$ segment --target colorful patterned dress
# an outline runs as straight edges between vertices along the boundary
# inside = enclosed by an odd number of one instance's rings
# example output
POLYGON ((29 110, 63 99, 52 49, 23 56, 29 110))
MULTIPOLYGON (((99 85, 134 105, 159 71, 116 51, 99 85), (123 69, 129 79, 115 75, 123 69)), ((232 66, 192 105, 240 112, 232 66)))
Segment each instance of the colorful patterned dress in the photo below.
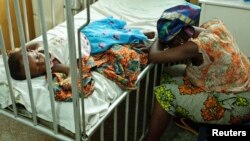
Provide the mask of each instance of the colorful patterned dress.
POLYGON ((203 63, 199 66, 192 65, 191 62, 186 65, 181 65, 165 68, 160 86, 156 87, 155 90, 156 98, 166 111, 175 116, 180 116, 188 118, 196 122, 220 124, 236 124, 250 120, 250 104, 249 106, 250 98, 250 63, 247 57, 240 52, 238 47, 233 38, 224 25, 220 20, 212 20, 203 24, 201 27, 206 29, 196 38, 190 40, 198 45, 199 50, 203 55, 203 63))

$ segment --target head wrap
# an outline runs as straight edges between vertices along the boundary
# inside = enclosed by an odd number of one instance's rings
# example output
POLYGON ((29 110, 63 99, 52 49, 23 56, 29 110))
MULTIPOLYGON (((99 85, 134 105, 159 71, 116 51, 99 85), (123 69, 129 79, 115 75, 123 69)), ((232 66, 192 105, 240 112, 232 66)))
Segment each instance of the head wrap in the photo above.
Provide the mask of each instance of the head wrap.
POLYGON ((192 25, 193 24, 199 19, 200 13, 200 7, 198 6, 187 2, 187 3, 180 5, 175 6, 165 10, 158 21, 157 22, 157 28, 159 40, 164 43, 167 43, 173 38, 181 31, 182 27, 188 24, 188 25, 192 25))

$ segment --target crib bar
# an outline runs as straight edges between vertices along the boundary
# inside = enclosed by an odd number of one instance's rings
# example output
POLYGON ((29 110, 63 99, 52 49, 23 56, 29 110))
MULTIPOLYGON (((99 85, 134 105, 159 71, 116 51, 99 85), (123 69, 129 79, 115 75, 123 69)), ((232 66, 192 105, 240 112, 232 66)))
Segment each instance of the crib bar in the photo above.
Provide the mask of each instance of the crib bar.
MULTIPOLYGON (((86 6, 87 10, 86 8, 87 12, 86 11, 87 15, 87 21, 77 30, 78 46, 78 52, 80 58, 82 56, 81 47, 81 39, 80 35, 81 31, 85 26, 89 24, 90 20, 90 5, 89 0, 86 0, 86 4, 87 8, 86 6)), ((86 134, 86 130, 85 126, 86 128, 85 119, 85 114, 82 114, 82 126, 83 126, 82 133, 83 134, 82 138, 85 139, 87 138, 86 134)), ((82 113, 85 113, 84 100, 83 96, 81 99, 81 101, 82 113)), ((82 70, 82 61, 79 61, 79 70, 82 70)), ((82 78, 83 74, 82 71, 79 71, 79 78, 82 78)), ((80 87, 81 91, 82 94, 83 91, 83 83, 80 87)))
POLYGON ((114 128, 113 133, 113 140, 116 141, 117 141, 117 108, 115 108, 114 111, 114 126, 113 130, 114 128))
MULTIPOLYGON (((117 135, 116 137, 117 131, 117 111, 116 107, 126 96, 125 119, 125 129, 124 140, 128 141, 128 122, 129 104, 129 91, 127 91, 121 95, 110 107, 107 112, 108 114, 103 117, 99 120, 97 124, 95 124, 93 128, 90 129, 87 133, 88 136, 92 136, 92 135, 99 125, 101 124, 101 127, 103 123, 103 122, 109 115, 114 108, 114 121, 113 136, 113 140, 117 140, 117 135)), ((138 81, 137 84, 138 86, 136 96, 136 104, 138 104, 136 113, 135 114, 135 127, 134 136, 134 140, 137 140, 137 133, 138 117, 139 103, 140 85, 140 81, 138 81)), ((150 72, 149 70, 154 66, 153 64, 149 64, 142 72, 139 78, 137 79, 142 79, 146 74, 146 86, 149 86, 149 80, 150 72)), ((148 102, 144 103, 144 107, 143 130, 143 134, 140 139, 143 139, 145 135, 146 131, 146 116, 147 110, 146 112, 147 103, 148 102)), ((149 96, 147 87, 145 90, 145 94, 144 101, 147 101, 148 97, 149 96)), ((157 74, 157 66, 155 69, 155 74, 157 74)), ((102 137, 102 132, 101 130, 100 137, 102 137)), ((153 80, 156 81, 156 78, 153 80)), ((102 131, 102 127, 101 128, 102 131)), ((101 139, 102 141, 102 138, 101 139)))
MULTIPOLYGON (((126 98, 126 104, 125 115, 125 135, 124 137, 126 141, 128 133, 127 130, 128 132, 128 126, 127 128, 128 122, 128 115, 129 107, 128 109, 129 104, 129 100, 127 100, 128 99, 127 95, 131 92, 130 91, 126 91, 124 92, 123 92, 121 96, 120 96, 114 101, 115 102, 111 104, 107 112, 109 114, 107 114, 100 118, 96 124, 94 125, 93 126, 91 129, 86 132, 86 135, 89 137, 93 135, 93 134, 98 128, 107 117, 109 117, 110 114, 117 106, 118 105, 126 98)), ((154 64, 151 64, 147 65, 144 69, 140 74, 138 77, 138 79, 136 83, 136 84, 140 82, 139 80, 140 80, 146 75, 148 70, 150 70, 153 66, 154 68, 154 64)))
POLYGON ((57 116, 55 110, 55 105, 54 101, 55 101, 54 95, 52 87, 52 75, 50 65, 50 58, 48 46, 48 42, 46 30, 46 25, 44 13, 43 4, 42 0, 38 0, 39 14, 40 16, 41 28, 44 46, 45 61, 47 76, 49 89, 50 95, 50 100, 52 112, 53 121, 53 125, 55 134, 59 133, 58 132, 58 123, 57 116))
POLYGON ((85 2, 87 1, 84 0, 80 0, 81 6, 83 10, 86 6, 85 2))
POLYGON ((81 9, 81 7, 80 0, 73 0, 71 9, 72 9, 74 15, 78 13, 81 9))
POLYGON ((146 66, 147 67, 143 69, 143 70, 139 75, 136 81, 136 84, 142 80, 149 70, 153 67, 154 67, 154 64, 150 64, 146 66))
POLYGON ((118 106, 127 95, 128 93, 129 95, 129 91, 126 91, 122 93, 121 96, 118 97, 110 106, 107 111, 107 114, 101 117, 95 125, 93 125, 93 127, 85 133, 89 136, 93 136, 92 135, 100 125, 101 124, 102 124, 104 120, 108 117, 109 117, 109 116, 112 110, 113 111, 117 106, 117 104, 118 106))
MULTIPOLYGON (((89 0, 86 0, 86 4, 87 8, 86 6, 87 10, 86 8, 87 12, 86 11, 87 15, 87 21, 80 27, 79 28, 77 31, 78 45, 78 51, 79 59, 82 55, 81 48, 81 39, 80 35, 81 31, 85 26, 89 24, 90 20, 90 5, 89 0)), ((87 138, 86 134, 86 130, 85 126, 86 128, 85 119, 85 114, 82 114, 82 124, 83 128, 82 131, 83 135, 82 138, 85 139, 87 138)), ((82 97, 81 100, 82 113, 85 113, 84 102, 84 98, 82 97)), ((79 70, 82 70, 82 61, 79 61, 79 70)), ((82 71, 79 71, 79 78, 81 79, 83 75, 82 71)), ((83 95, 82 93, 83 91, 83 83, 80 87, 81 91, 82 96, 83 95)))
MULTIPOLYGON (((148 94, 152 94, 154 93, 150 93, 148 92, 152 90, 149 90, 149 86, 150 82, 149 84, 150 71, 153 69, 151 69, 147 72, 145 88, 144 103, 143 117, 143 121, 142 134, 138 140, 141 141, 145 140, 146 134, 148 132, 147 123, 146 118, 147 120, 147 112, 150 112, 150 114, 152 113, 153 105, 154 95, 152 95, 152 101, 151 101, 152 103, 150 108, 149 111, 147 107, 148 105, 148 99, 150 95, 148 94)), ((155 87, 157 80, 158 64, 155 64, 154 67, 153 85, 153 89, 155 87)))
POLYGON ((75 52, 76 54, 76 47, 74 29, 75 29, 74 24, 74 20, 72 14, 71 8, 71 4, 69 0, 65 0, 66 12, 66 17, 67 29, 69 46, 70 58, 70 65, 71 71, 70 69, 71 82, 73 98, 73 107, 72 107, 74 111, 75 132, 75 137, 76 141, 80 141, 81 135, 81 131, 80 124, 81 126, 80 115, 80 111, 79 96, 77 86, 77 65, 76 61, 77 63, 75 52))
POLYGON ((3 59, 5 67, 6 75, 10 92, 11 99, 13 107, 13 109, 15 117, 17 117, 17 110, 15 101, 15 97, 14 95, 12 82, 10 78, 10 73, 9 66, 7 62, 7 57, 5 45, 3 35, 1 25, 0 28, 0 47, 2 54, 3 59))
MULTIPOLYGON (((157 83, 156 85, 157 81, 156 83, 157 79, 158 74, 157 76, 158 70, 158 68, 159 64, 156 64, 154 68, 154 76, 153 85, 153 89, 156 87, 157 83)), ((151 109, 150 113, 154 112, 153 111, 154 103, 155 96, 154 98, 154 90, 153 90, 153 94, 152 99, 151 109)))
MULTIPOLYGON (((161 75, 164 71, 165 64, 161 64, 161 75)), ((168 66, 170 66, 169 64, 168 66)))
POLYGON ((126 98, 126 102, 125 115, 125 129, 124 140, 127 141, 128 139, 128 125, 129 111, 129 95, 127 95, 126 98))
POLYGON ((23 10, 24 14, 23 13, 24 17, 25 28, 26 38, 26 42, 30 41, 29 28, 27 16, 28 12, 27 14, 26 0, 22 0, 23 4, 22 2, 23 6, 23 10))
POLYGON ((104 123, 102 123, 101 125, 100 132, 101 130, 100 135, 100 141, 104 141, 104 123))
POLYGON ((146 79, 146 83, 145 87, 146 85, 145 90, 144 101, 144 105, 143 120, 143 125, 142 132, 143 130, 142 134, 143 133, 142 137, 143 136, 146 130, 146 124, 147 110, 147 104, 148 92, 149 88, 148 90, 149 86, 149 81, 150 69, 147 73, 146 79))
POLYGON ((8 23, 8 27, 10 39, 11 47, 12 51, 15 47, 14 40, 13 32, 12 28, 13 30, 12 25, 11 17, 10 13, 9 0, 5 0, 6 14, 7 19, 8 23))
POLYGON ((88 3, 92 4, 96 2, 97 1, 99 0, 79 0, 81 5, 81 9, 87 8, 85 7, 89 5, 85 3, 88 1, 88 3))
POLYGON ((138 113, 139 106, 139 102, 140 92, 140 83, 141 85, 140 81, 136 84, 138 85, 136 93, 136 101, 135 105, 136 103, 135 112, 135 118, 134 133, 134 141, 138 140, 137 139, 137 135, 138 121, 138 115, 139 111, 138 113))
POLYGON ((51 0, 51 5, 52 19, 52 24, 54 28, 56 24, 55 21, 55 0, 51 0))
POLYGON ((25 43, 24 32, 23 30, 22 21, 20 9, 19 0, 14 0, 14 4, 15 12, 17 20, 18 29, 21 45, 22 51, 22 55, 24 64, 24 68, 27 81, 29 94, 31 106, 32 112, 32 116, 34 125, 37 125, 37 113, 36 109, 34 105, 33 93, 32 88, 31 79, 29 65, 25 43))

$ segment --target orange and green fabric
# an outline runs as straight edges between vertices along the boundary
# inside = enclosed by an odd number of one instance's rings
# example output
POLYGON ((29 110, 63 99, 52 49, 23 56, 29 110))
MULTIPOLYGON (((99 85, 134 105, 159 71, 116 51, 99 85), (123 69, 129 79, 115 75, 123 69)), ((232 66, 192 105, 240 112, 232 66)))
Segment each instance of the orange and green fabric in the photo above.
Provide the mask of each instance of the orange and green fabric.
MULTIPOLYGON (((88 97, 93 93, 94 89, 94 80, 92 76, 91 72, 95 71, 103 75, 107 78, 113 81, 118 85, 124 90, 132 90, 136 89, 136 82, 137 78, 141 71, 148 63, 148 54, 141 50, 145 47, 143 44, 139 44, 119 45, 114 45, 108 50, 103 53, 82 58, 82 65, 83 65, 82 69, 83 75, 82 79, 78 79, 78 86, 80 90, 80 85, 82 82, 83 86, 83 91, 84 97, 88 97)), ((62 89, 60 82, 65 81, 67 78, 65 74, 59 73, 54 73, 53 82, 53 88, 56 100, 61 101, 72 101, 71 97, 72 95, 71 91, 66 91, 62 89)))
POLYGON ((241 52, 237 44, 232 36, 225 26, 220 20, 215 19, 201 25, 201 27, 207 29, 201 33, 197 38, 190 40, 198 45, 199 52, 203 54, 203 62, 200 66, 188 65, 186 72, 188 78, 192 83, 194 85, 203 89, 207 91, 226 92, 233 92, 235 93, 245 91, 250 91, 250 64, 249 60, 246 55, 241 52))
POLYGON ((238 124, 243 123, 250 120, 250 92, 248 91, 242 92, 235 94, 231 92, 226 93, 214 92, 207 92, 199 88, 194 86, 182 76, 184 76, 186 67, 185 65, 179 65, 171 67, 166 67, 162 77, 161 78, 161 85, 157 86, 154 90, 155 95, 157 100, 164 109, 169 113, 174 116, 183 117, 187 118, 195 122, 201 123, 218 124, 238 124), (182 73, 184 75, 178 75, 182 73))
POLYGON ((137 79, 137 78, 141 71, 148 63, 148 57, 147 53, 143 52, 141 49, 146 46, 141 44, 137 44, 121 45, 115 44, 117 45, 112 46, 109 50, 101 54, 93 55, 91 56, 87 59, 83 59, 82 62, 83 66, 84 66, 82 71, 85 75, 89 75, 88 76, 89 81, 91 77, 91 71, 95 71, 98 72, 106 77, 111 80, 115 82, 123 89, 126 90, 131 90, 136 89, 136 85, 135 83, 137 79))

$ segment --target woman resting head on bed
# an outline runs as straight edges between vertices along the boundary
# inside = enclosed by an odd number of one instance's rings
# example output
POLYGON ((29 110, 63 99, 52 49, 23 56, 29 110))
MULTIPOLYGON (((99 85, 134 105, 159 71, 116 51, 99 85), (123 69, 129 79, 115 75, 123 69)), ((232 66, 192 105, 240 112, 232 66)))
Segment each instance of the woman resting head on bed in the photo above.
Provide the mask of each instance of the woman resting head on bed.
MULTIPOLYGON (((28 61, 29 63, 31 78, 33 78, 41 76, 46 74, 45 57, 43 46, 42 42, 35 42, 26 45, 28 61)), ((16 80, 25 80, 26 78, 24 67, 24 63, 23 62, 21 49, 17 49, 9 54, 8 65, 9 63, 10 73, 12 78, 16 80)), ((70 70, 69 66, 61 63, 54 55, 50 53, 51 69, 52 73, 55 72, 63 73, 67 75, 68 76, 70 72, 70 70)), ((63 86, 66 89, 70 89, 70 88, 69 84, 64 83, 63 86)))
POLYGON ((188 126, 187 121, 193 121, 197 123, 228 124, 239 124, 250 119, 250 63, 247 57, 239 49, 232 36, 222 21, 215 19, 205 22, 198 28, 190 25, 199 19, 200 7, 196 6, 187 3, 186 5, 181 5, 165 10, 161 18, 157 21, 158 40, 151 48, 149 54, 149 60, 154 63, 167 63, 179 61, 188 60, 182 76, 173 78, 170 73, 164 73, 162 77, 162 84, 154 89, 156 99, 147 139, 149 141, 157 141, 165 130, 172 116, 173 117, 179 117, 178 124, 193 131, 197 135, 198 133, 188 126))

